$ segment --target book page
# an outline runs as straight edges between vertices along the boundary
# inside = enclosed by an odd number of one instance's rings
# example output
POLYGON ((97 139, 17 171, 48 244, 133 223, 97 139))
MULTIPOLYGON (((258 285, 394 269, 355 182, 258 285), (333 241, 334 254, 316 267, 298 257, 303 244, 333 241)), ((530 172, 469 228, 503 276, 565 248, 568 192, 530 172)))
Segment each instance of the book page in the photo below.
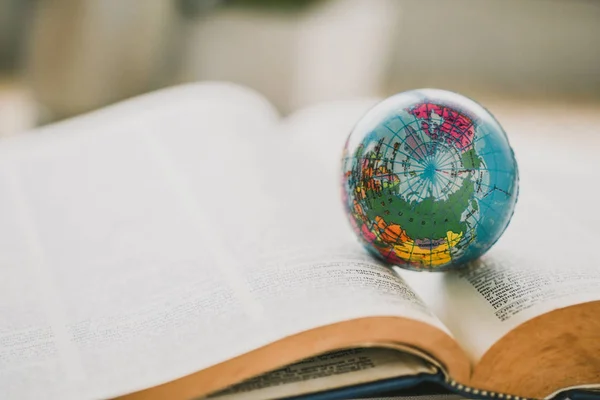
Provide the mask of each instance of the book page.
MULTIPOLYGON (((535 148, 521 139, 522 147, 516 147, 516 154, 522 153, 520 196, 513 220, 504 235, 492 249, 470 268, 443 274, 422 274, 405 271, 400 272, 447 326, 475 363, 500 338, 518 325, 532 318, 555 309, 590 301, 600 300, 600 257, 596 249, 600 236, 585 223, 587 213, 593 219, 597 213, 592 209, 579 206, 580 197, 588 199, 597 188, 586 177, 571 169, 577 162, 569 163, 569 151, 565 149, 560 167, 537 156, 534 164, 527 157, 535 148), (545 186, 540 184, 544 176, 568 176, 570 181, 565 191, 559 182, 545 186), (567 189, 577 187, 577 191, 567 189)), ((545 147, 536 147, 541 153, 545 147)))
POLYGON ((359 348, 336 351, 313 357, 280 369, 251 379, 208 397, 215 400, 257 400, 280 399, 303 393, 314 393, 352 385, 356 385, 414 374, 417 371, 434 374, 438 370, 422 359, 411 354, 389 349, 375 348, 359 348))
POLYGON ((206 85, 179 88, 127 102, 112 108, 3 141, 0 145, 0 219, 0 399, 59 399, 105 398, 158 378, 163 365, 174 365, 166 379, 189 368, 189 363, 179 361, 186 346, 184 341, 211 327, 208 321, 225 317, 230 320, 250 314, 234 297, 233 290, 212 266, 212 257, 199 248, 196 228, 178 208, 176 197, 162 181, 159 169, 139 140, 154 122, 162 120, 165 131, 169 132, 171 120, 186 116, 189 132, 197 128, 206 130, 216 125, 210 115, 222 120, 213 133, 235 131, 243 126, 258 133, 272 127, 278 117, 269 104, 252 92, 228 85, 206 85), (178 101, 174 104, 168 104, 172 94, 178 101))
POLYGON ((368 316, 405 316, 445 329, 401 278, 369 258, 351 236, 337 199, 337 181, 330 182, 306 153, 285 150, 289 142, 277 135, 276 116, 271 107, 250 91, 224 85, 202 85, 174 89, 137 99, 91 115, 58 124, 0 144, 1 261, 0 276, 0 398, 5 399, 72 399, 112 397, 171 381, 298 332, 334 322, 368 316))

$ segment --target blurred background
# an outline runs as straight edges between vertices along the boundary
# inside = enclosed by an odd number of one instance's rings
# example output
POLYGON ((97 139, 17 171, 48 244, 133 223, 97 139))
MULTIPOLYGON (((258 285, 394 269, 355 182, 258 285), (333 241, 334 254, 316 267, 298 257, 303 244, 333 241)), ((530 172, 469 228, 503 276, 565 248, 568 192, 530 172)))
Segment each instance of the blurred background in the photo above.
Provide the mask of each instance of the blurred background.
POLYGON ((600 0, 195 0, 0 0, 0 135, 10 135, 41 125, 93 110, 127 98, 170 85, 201 80, 228 80, 249 86, 265 94, 284 115, 307 105, 329 100, 386 95, 417 87, 438 87, 458 91, 482 101, 565 103, 593 105, 600 103, 600 0))

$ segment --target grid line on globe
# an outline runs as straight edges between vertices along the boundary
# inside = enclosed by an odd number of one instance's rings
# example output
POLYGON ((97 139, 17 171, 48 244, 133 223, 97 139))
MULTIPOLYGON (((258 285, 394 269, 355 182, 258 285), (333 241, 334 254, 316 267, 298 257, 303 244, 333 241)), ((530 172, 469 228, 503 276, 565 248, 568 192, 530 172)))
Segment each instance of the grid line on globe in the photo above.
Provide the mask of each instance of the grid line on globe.
POLYGON ((443 270, 466 263, 479 257, 497 241, 506 228, 512 216, 518 193, 518 170, 512 149, 502 128, 487 110, 471 100, 451 92, 430 89, 402 93, 386 100, 367 113, 350 134, 344 149, 342 178, 343 200, 352 228, 367 248, 375 255, 389 262, 412 269, 443 270))

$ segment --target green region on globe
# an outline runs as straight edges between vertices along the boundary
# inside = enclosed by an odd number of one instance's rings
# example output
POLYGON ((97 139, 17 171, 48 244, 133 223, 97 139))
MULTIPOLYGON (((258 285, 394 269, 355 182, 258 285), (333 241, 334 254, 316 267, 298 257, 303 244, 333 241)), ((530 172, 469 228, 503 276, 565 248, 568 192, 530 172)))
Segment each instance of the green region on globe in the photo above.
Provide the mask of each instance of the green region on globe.
POLYGON ((444 270, 462 265, 481 256, 498 240, 510 222, 518 196, 518 168, 512 149, 502 128, 489 112, 472 100, 452 92, 429 89, 401 93, 385 100, 369 111, 358 123, 349 136, 344 149, 342 183, 344 204, 352 227, 367 249, 377 256, 391 263, 410 269, 444 270))

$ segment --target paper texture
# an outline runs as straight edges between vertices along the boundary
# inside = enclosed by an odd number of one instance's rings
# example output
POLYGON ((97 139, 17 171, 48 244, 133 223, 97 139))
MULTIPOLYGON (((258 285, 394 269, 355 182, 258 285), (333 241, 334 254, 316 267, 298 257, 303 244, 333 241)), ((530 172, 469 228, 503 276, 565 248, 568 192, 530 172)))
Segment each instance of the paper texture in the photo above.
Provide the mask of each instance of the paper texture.
MULTIPOLYGON (((0 345, 0 398, 5 399, 72 399, 112 397, 179 378, 299 331, 351 318, 378 315, 406 316, 441 326, 399 276, 369 259, 351 239, 335 197, 308 184, 321 172, 310 161, 283 151, 285 140, 277 141, 274 112, 261 99, 240 88, 207 86, 162 92, 0 144, 0 187, 3 223, 0 227, 2 242, 0 345)), ((337 182, 321 183, 333 190, 337 182)))

